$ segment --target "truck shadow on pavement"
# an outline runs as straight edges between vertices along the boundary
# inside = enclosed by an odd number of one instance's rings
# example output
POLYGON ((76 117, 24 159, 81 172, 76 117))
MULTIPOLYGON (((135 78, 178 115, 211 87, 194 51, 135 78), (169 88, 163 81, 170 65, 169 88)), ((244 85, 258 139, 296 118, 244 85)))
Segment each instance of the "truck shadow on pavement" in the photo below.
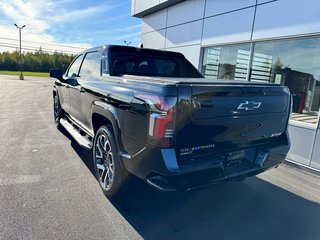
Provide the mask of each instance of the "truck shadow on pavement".
MULTIPOLYGON (((139 180, 135 180, 128 188, 127 194, 121 199, 105 200, 111 202, 118 211, 137 232, 145 239, 261 239, 309 239, 320 239, 320 204, 313 202, 272 184, 257 177, 251 177, 242 182, 236 182, 214 185, 187 192, 179 195, 171 196, 158 192, 139 180)), ((94 169, 90 151, 85 150, 72 141, 71 145, 94 176, 94 169)), ((62 131, 67 137, 72 138, 62 131)))
POLYGON ((182 195, 174 197, 167 196, 147 188, 143 183, 129 190, 127 198, 113 202, 114 205, 125 218, 140 234, 145 239, 320 239, 320 205, 298 196, 256 177, 252 177, 242 182, 216 185, 188 192, 182 195))

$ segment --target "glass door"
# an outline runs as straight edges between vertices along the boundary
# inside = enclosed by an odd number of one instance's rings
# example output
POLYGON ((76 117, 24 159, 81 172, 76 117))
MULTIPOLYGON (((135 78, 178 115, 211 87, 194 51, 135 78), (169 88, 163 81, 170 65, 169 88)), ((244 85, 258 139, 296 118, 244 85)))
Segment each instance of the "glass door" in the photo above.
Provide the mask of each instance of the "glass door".
MULTIPOLYGON (((291 148, 288 154, 287 158, 295 162, 308 166, 312 164, 312 160, 317 133, 320 98, 320 37, 316 38, 301 38, 295 39, 260 42, 255 43, 252 59, 250 80, 258 82, 270 82, 288 86, 291 92, 293 99, 293 111, 290 120, 289 127, 289 131, 291 142, 291 148)), ((320 141, 319 136, 316 141, 320 141)))

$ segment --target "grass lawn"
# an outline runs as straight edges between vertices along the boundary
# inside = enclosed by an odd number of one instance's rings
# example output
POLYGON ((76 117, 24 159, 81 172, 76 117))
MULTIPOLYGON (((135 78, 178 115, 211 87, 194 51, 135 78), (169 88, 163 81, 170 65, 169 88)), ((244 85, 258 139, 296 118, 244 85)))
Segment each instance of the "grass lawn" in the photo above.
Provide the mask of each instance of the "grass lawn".
MULTIPOLYGON (((49 73, 47 72, 23 72, 24 77, 25 76, 29 76, 44 77, 49 77, 49 73)), ((0 71, 0 75, 14 75, 18 76, 20 75, 20 71, 0 71)))

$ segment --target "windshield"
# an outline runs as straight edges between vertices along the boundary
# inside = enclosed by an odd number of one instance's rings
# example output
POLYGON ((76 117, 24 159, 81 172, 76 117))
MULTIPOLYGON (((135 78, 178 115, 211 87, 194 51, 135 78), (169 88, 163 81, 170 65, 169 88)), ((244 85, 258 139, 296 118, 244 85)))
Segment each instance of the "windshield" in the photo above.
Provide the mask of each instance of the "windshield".
POLYGON ((170 54, 163 54, 155 55, 154 52, 151 54, 147 52, 143 53, 142 52, 136 53, 121 53, 113 52, 111 57, 111 61, 112 75, 118 76, 126 74, 131 75, 148 76, 167 77, 190 78, 202 78, 202 76, 194 66, 186 59, 182 55, 170 54))

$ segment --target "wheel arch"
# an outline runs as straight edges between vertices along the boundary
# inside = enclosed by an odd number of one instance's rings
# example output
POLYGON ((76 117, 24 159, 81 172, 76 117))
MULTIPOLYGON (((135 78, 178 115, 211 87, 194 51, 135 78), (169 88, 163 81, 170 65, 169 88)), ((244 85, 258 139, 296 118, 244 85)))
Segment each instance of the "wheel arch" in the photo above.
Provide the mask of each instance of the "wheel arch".
POLYGON ((121 133, 120 120, 115 107, 111 106, 108 104, 104 102, 100 101, 94 101, 92 107, 92 119, 91 117, 92 124, 92 128, 94 135, 95 135, 97 131, 101 126, 106 125, 110 125, 112 128, 116 142, 120 151, 122 152, 124 148, 122 142, 121 137, 121 133))
POLYGON ((53 88, 53 99, 55 96, 59 96, 57 97, 60 98, 58 89, 55 85, 53 88))

